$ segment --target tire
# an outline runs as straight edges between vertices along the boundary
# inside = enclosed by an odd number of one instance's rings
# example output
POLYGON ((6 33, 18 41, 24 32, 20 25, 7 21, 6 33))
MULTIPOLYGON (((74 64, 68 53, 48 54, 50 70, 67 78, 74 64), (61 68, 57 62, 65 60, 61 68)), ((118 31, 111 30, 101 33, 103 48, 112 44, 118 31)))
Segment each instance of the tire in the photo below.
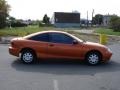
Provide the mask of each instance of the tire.
POLYGON ((34 63, 36 61, 36 57, 35 53, 31 50, 23 50, 21 53, 21 54, 20 58, 23 63, 28 64, 34 63))
POLYGON ((87 54, 86 58, 87 64, 92 65, 96 65, 100 64, 101 58, 101 54, 97 52, 91 52, 87 54))

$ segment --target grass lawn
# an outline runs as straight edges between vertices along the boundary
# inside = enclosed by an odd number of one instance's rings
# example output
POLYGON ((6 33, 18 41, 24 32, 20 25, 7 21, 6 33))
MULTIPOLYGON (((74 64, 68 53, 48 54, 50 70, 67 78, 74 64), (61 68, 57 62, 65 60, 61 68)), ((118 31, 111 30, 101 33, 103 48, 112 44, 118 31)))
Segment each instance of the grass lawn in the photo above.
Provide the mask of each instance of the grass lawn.
MULTIPOLYGON (((33 33, 41 31, 50 30, 60 30, 65 31, 74 35, 81 39, 86 41, 90 41, 99 43, 99 35, 85 34, 73 31, 77 29, 75 28, 62 28, 48 27, 43 27, 33 26, 29 26, 27 27, 12 28, 10 29, 11 28, 0 29, 0 36, 9 36, 7 37, 12 36, 23 36, 33 33)), ((120 37, 120 32, 114 32, 110 29, 97 28, 96 30, 95 28, 95 33, 109 34, 112 35, 119 35, 120 37)), ((116 42, 120 41, 120 38, 116 37, 118 38, 111 36, 110 35, 108 42, 116 43, 116 42)), ((80 29, 79 27, 78 29, 80 29)))
POLYGON ((38 27, 37 25, 35 26, 21 27, 12 28, 10 29, 11 28, 0 29, 0 36, 23 36, 33 33, 46 30, 61 30, 65 31, 78 29, 78 30, 82 28, 57 28, 50 26, 52 27, 38 27))
MULTIPOLYGON (((61 28, 47 27, 43 27, 33 26, 29 26, 27 27, 21 27, 13 28, 9 29, 11 28, 0 29, 0 36, 23 36, 33 33, 46 30, 61 30, 66 31, 70 33, 74 33, 70 31, 76 29, 77 28, 61 28)), ((115 32, 111 29, 101 28, 96 28, 95 31, 95 33, 105 34, 110 35, 116 35, 120 36, 120 32, 115 32)), ((78 29, 80 29, 79 27, 78 29)))
POLYGON ((111 29, 101 28, 97 28, 96 30, 95 28, 95 33, 105 34, 110 35, 115 35, 120 36, 120 32, 115 32, 111 29))
POLYGON ((9 29, 11 28, 0 29, 0 36, 23 36, 33 33, 45 30, 49 30, 54 28, 52 27, 43 27, 33 26, 29 26, 27 27, 21 27, 13 28, 9 29))

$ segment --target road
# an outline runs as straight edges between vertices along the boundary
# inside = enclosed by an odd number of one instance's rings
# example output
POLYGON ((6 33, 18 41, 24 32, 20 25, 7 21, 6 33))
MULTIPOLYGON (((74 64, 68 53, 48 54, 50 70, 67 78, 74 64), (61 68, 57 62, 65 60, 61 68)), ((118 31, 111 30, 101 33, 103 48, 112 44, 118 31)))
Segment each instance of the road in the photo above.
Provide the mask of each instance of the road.
POLYGON ((120 44, 110 45, 109 47, 112 49, 113 53, 113 57, 112 57, 110 62, 106 64, 98 65, 100 66, 88 66, 84 64, 80 63, 72 62, 48 62, 44 62, 36 64, 30 65, 22 64, 16 57, 9 55, 8 50, 8 45, 0 44, 0 90, 120 90, 120 44))

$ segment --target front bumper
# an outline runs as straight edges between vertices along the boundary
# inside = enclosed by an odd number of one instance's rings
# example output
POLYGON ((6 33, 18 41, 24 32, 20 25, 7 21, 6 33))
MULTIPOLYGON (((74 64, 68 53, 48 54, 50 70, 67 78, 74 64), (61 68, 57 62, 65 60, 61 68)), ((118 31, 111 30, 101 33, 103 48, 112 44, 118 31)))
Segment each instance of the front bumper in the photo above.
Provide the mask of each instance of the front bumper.
POLYGON ((103 62, 107 62, 111 59, 112 55, 112 52, 106 52, 103 56, 103 62))

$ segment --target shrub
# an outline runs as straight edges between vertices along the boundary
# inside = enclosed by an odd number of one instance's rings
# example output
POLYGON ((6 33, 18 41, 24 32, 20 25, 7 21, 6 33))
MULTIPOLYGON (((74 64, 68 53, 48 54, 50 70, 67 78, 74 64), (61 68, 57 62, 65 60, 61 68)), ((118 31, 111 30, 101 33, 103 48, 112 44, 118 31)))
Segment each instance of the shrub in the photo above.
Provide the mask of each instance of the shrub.
POLYGON ((112 16, 110 22, 110 27, 115 31, 119 31, 120 33, 120 17, 116 16, 112 16))
POLYGON ((11 27, 26 27, 27 25, 27 24, 19 22, 13 22, 15 23, 11 23, 11 27))

